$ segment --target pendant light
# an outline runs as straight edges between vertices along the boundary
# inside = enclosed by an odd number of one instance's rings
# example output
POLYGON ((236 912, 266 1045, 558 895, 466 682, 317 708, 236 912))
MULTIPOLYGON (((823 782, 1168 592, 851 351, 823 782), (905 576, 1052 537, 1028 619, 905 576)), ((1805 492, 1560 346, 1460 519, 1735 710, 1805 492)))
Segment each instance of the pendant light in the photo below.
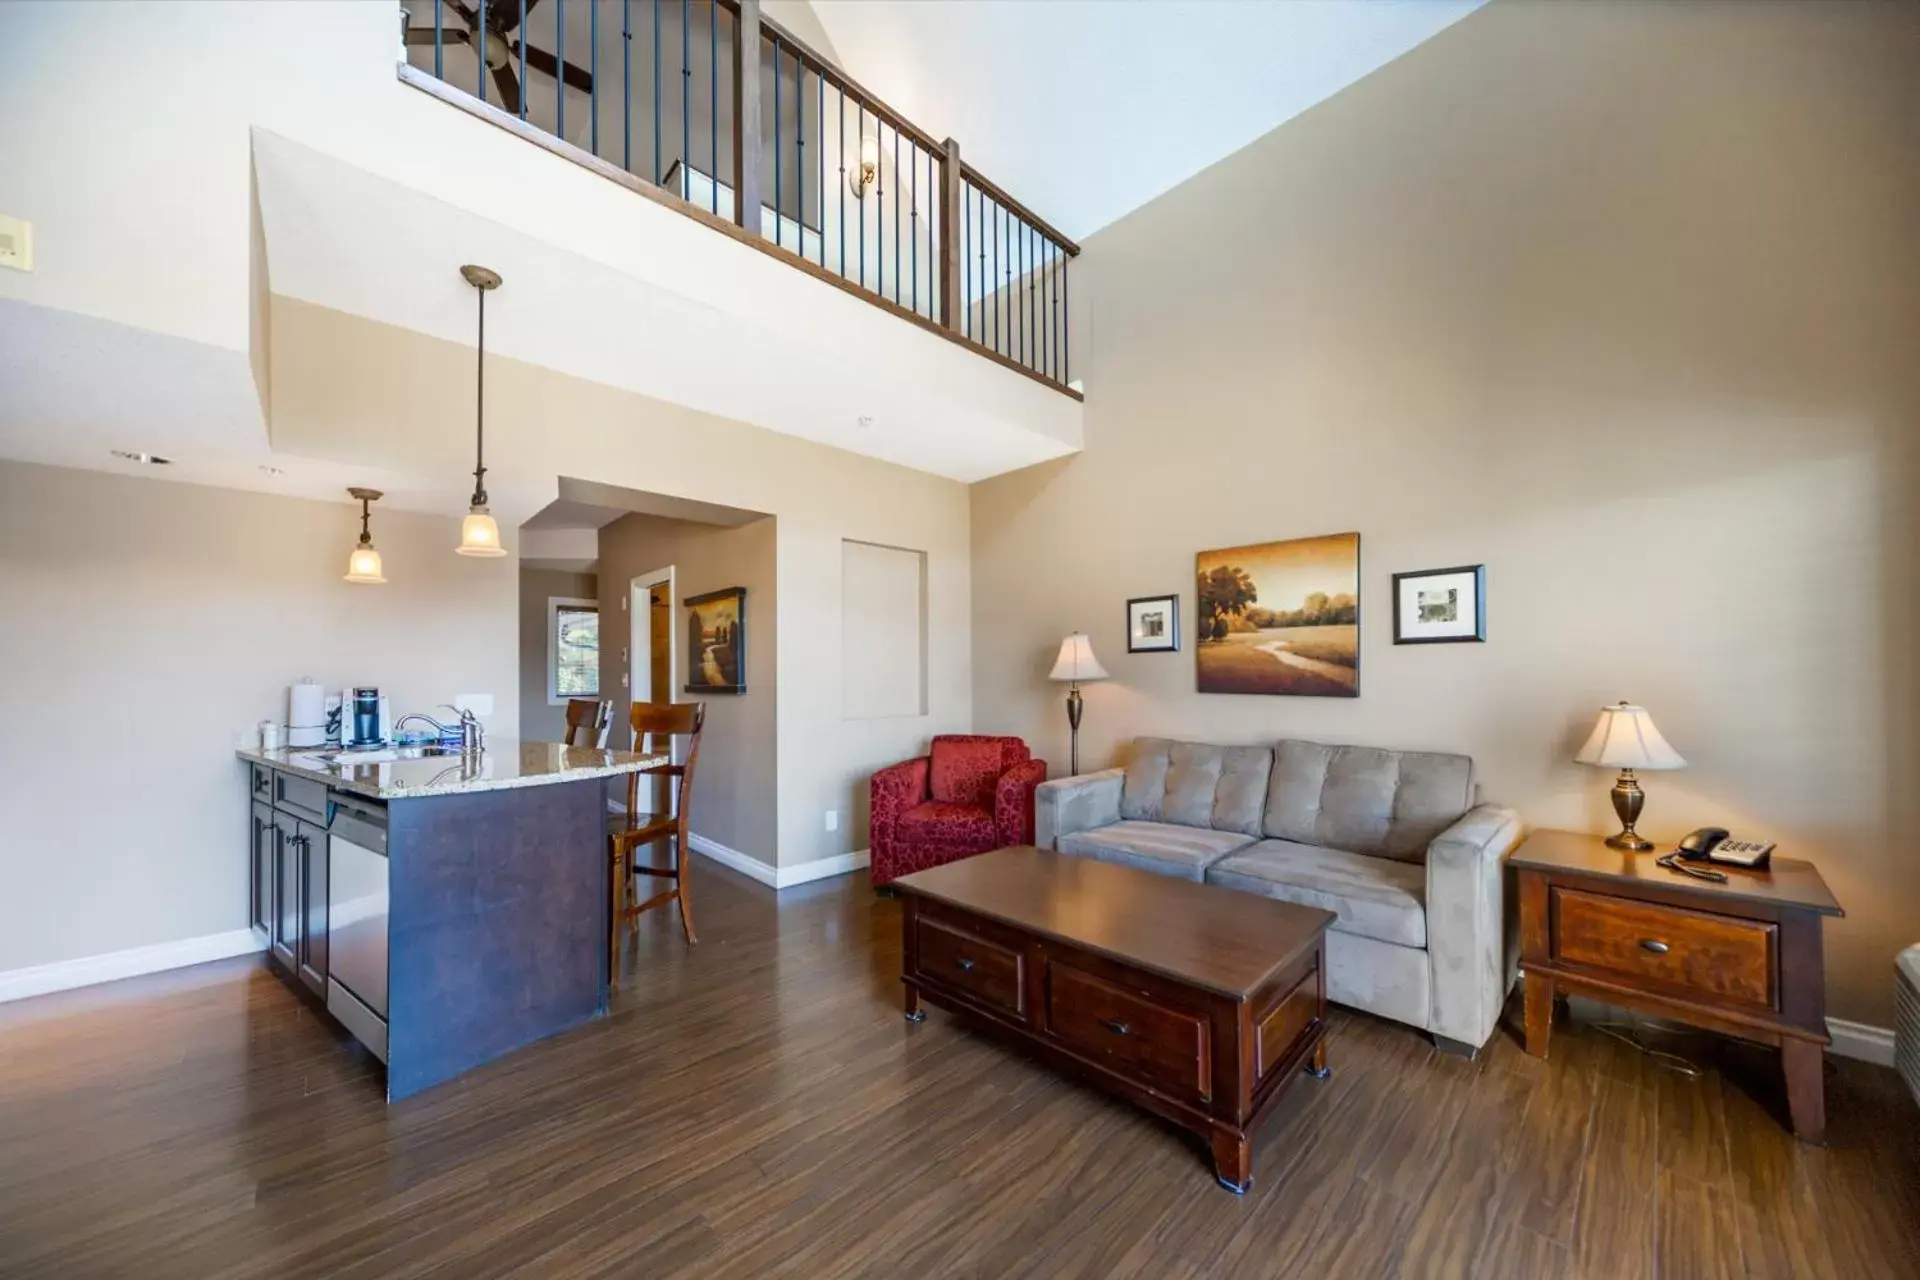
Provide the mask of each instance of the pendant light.
POLYGON ((387 580, 383 575, 382 560, 370 536, 370 503, 384 496, 380 491, 354 486, 347 491, 362 504, 362 529, 358 544, 351 554, 345 580, 352 583, 369 584, 384 584, 387 580))
POLYGON ((488 510, 488 498, 484 483, 483 438, 484 416, 484 308, 486 294, 501 285, 502 279, 498 273, 478 265, 465 265, 460 268, 463 278, 478 291, 479 314, 476 410, 476 451, 475 486, 471 499, 469 512, 463 522, 458 554, 479 557, 501 557, 507 554, 501 543, 498 525, 488 510))

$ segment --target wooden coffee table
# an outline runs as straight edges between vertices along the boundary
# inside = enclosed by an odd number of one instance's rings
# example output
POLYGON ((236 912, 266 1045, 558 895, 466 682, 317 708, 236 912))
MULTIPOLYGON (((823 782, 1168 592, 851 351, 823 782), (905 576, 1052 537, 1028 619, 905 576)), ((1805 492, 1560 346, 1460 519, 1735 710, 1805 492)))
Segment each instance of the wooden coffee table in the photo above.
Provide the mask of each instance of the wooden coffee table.
POLYGON ((903 898, 903 976, 906 1017, 922 1022, 922 999, 966 1017, 972 1024, 1198 1135, 1210 1144, 1220 1184, 1242 1194, 1252 1185, 1249 1139, 1302 1069, 1325 1079, 1325 932, 1333 913, 1021 845, 901 877, 894 883, 903 898))

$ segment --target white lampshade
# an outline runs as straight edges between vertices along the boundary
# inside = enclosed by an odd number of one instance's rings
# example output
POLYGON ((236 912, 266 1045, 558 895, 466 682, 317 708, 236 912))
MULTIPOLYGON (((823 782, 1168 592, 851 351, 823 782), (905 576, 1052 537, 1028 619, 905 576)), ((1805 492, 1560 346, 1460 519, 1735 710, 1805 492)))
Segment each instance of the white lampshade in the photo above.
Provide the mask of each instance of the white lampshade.
POLYGON ((1056 663, 1049 678, 1056 681, 1084 681, 1108 678, 1108 673, 1094 655, 1087 636, 1081 633, 1074 633, 1063 639, 1056 663))
POLYGON ((1594 730, 1575 758, 1577 763, 1627 769, 1666 770, 1682 768, 1687 763, 1665 740, 1644 708, 1623 702, 1602 708, 1594 730))
POLYGON ((366 584, 382 584, 386 582, 380 555, 370 542, 357 546, 351 553, 348 572, 345 576, 346 582, 366 584))
POLYGON ((460 544, 456 549, 459 554, 480 557, 499 557, 507 554, 501 543, 499 531, 496 521, 484 508, 475 508, 464 518, 460 544))

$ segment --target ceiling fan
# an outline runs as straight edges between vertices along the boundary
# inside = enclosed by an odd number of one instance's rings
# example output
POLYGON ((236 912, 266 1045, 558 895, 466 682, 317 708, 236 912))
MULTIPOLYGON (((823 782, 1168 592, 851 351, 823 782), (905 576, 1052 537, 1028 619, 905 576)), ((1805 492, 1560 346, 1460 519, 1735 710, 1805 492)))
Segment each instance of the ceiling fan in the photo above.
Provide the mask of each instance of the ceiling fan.
MULTIPOLYGON (((495 0, 487 6, 484 34, 480 35, 480 53, 489 69, 505 111, 518 115, 522 109, 522 87, 513 70, 521 55, 520 42, 512 34, 540 0, 495 0)), ((529 43, 524 50, 525 67, 551 78, 563 78, 568 86, 591 95, 595 81, 589 72, 529 43)), ((473 45, 482 26, 478 12, 464 0, 447 0, 448 5, 466 25, 464 29, 443 27, 438 36, 443 44, 473 45)), ((432 46, 437 34, 432 27, 407 27, 406 43, 411 46, 432 46)))

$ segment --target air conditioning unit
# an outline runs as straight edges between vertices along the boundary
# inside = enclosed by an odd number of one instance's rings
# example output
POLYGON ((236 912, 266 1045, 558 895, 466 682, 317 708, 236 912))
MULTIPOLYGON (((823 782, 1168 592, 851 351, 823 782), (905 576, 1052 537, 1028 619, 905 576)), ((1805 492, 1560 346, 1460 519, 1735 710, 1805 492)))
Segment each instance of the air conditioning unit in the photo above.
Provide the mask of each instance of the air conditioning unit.
POLYGON ((1895 1066, 1920 1104, 1920 943, 1901 953, 1897 961, 1895 1066))

